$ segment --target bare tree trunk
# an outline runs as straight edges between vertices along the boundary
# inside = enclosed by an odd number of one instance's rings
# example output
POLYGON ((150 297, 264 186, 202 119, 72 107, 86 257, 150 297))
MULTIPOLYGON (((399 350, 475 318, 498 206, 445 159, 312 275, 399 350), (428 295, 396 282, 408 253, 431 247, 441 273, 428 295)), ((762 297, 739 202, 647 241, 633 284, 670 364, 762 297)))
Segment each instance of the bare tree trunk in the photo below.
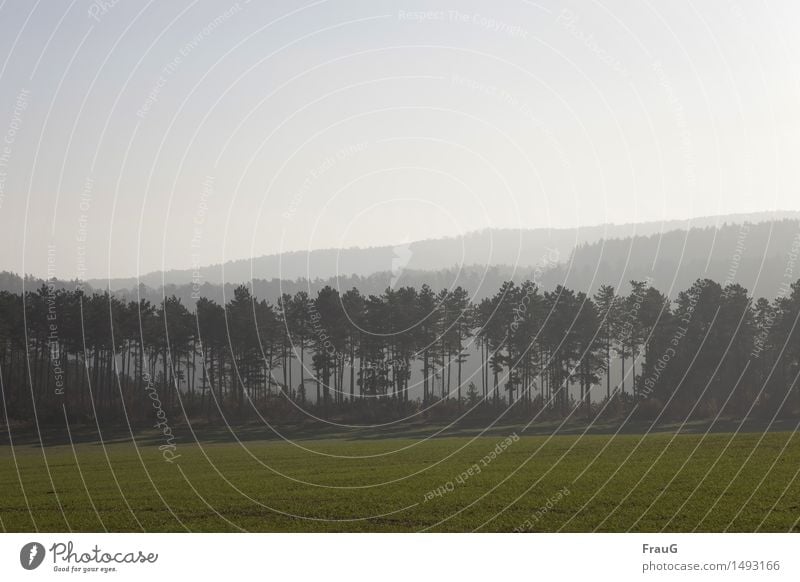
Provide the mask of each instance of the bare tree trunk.
POLYGON ((459 407, 461 407, 462 389, 462 356, 460 353, 457 360, 457 379, 458 385, 457 392, 459 407))
POLYGON ((610 350, 611 346, 610 337, 608 334, 606 344, 606 361, 607 399, 610 399, 610 388, 611 362, 610 350))
POLYGON ((355 368, 355 359, 354 348, 351 344, 350 357, 350 398, 351 404, 354 400, 355 368))

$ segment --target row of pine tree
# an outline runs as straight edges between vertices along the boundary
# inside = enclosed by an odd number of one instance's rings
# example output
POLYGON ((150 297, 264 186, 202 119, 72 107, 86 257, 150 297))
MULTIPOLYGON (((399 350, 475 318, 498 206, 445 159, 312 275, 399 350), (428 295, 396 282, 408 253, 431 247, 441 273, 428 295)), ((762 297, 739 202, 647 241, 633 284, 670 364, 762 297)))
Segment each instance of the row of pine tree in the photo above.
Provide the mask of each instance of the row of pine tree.
POLYGON ((548 418, 642 415, 651 418, 742 418, 797 414, 800 404, 797 376, 800 369, 800 281, 780 289, 775 300, 752 299, 744 288, 703 279, 671 300, 646 282, 632 281, 627 295, 605 285, 592 297, 563 287, 544 292, 533 283, 504 283, 494 296, 475 303, 462 287, 434 292, 430 287, 389 289, 379 296, 325 287, 314 298, 303 292, 281 296, 274 304, 255 297, 242 285, 224 305, 200 296, 190 310, 176 297, 167 297, 157 306, 146 300, 124 302, 111 294, 64 290, 48 285, 24 294, 0 293, 0 420, 7 422, 85 422, 96 418, 109 422, 149 422, 155 401, 172 418, 300 420, 307 416, 365 421, 416 414, 428 419, 486 412, 548 418))

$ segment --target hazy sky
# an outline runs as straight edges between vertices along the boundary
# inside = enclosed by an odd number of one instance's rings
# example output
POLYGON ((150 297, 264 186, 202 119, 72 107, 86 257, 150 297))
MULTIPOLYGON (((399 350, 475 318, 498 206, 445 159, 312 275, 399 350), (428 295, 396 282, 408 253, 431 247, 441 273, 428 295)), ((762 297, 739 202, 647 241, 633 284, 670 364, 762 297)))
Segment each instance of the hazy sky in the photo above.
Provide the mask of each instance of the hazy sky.
POLYGON ((568 227, 780 209, 798 209, 800 132, 799 38, 800 4, 793 0, 774 2, 463 2, 319 1, 315 2, 57 1, 8 0, 0 4, 0 224, 3 240, 0 269, 70 278, 122 276, 290 250, 397 243, 491 227, 568 227))

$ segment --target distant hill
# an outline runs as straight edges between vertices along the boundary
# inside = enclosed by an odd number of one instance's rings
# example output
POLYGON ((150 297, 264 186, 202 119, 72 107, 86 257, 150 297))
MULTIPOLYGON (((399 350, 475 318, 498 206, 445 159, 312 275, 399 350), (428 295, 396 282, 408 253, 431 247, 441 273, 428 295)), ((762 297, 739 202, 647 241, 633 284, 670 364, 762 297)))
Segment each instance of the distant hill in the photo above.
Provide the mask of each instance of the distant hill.
POLYGON ((800 212, 767 212, 699 218, 690 220, 639 223, 618 225, 610 224, 568 229, 489 229, 456 237, 418 241, 407 244, 365 248, 331 249, 289 252, 201 267, 197 273, 190 269, 148 273, 138 278, 88 280, 90 286, 115 290, 135 288, 140 282, 155 289, 163 284, 176 285, 191 283, 193 276, 199 275, 200 280, 211 284, 248 282, 254 279, 272 280, 325 279, 338 276, 347 277, 354 276, 367 277, 378 273, 451 270, 471 266, 517 266, 522 272, 552 262, 542 257, 557 257, 565 263, 576 247, 604 240, 653 235, 664 232, 691 228, 718 227, 724 224, 757 223, 787 218, 800 219, 800 212))
MULTIPOLYGON (((429 285, 436 290, 460 286, 468 290, 476 300, 494 294, 504 280, 535 280, 546 290, 560 284, 592 294, 602 284, 611 284, 626 293, 630 279, 647 280, 673 297, 699 277, 708 277, 723 283, 736 281, 758 296, 775 297, 782 283, 800 279, 800 213, 759 214, 704 218, 687 222, 654 223, 555 230, 490 230, 455 238, 421 241, 406 246, 316 251, 253 259, 253 271, 269 273, 291 264, 295 277, 256 276, 250 279, 250 260, 224 264, 225 285, 221 284, 223 265, 203 267, 200 285, 191 284, 192 271, 171 271, 165 274, 167 284, 161 287, 161 273, 152 273, 138 280, 138 295, 158 303, 164 295, 175 295, 191 306, 198 295, 221 301, 232 297, 235 286, 251 282, 255 295, 273 301, 281 294, 307 290, 313 295, 326 284, 344 291, 355 287, 365 294, 379 294, 389 287, 429 285), (309 262, 314 278, 305 277, 305 261, 309 262)), ((110 288, 120 297, 131 299, 137 297, 137 279, 92 280, 82 285, 88 292, 110 288)), ((17 275, 5 272, 0 273, 0 289, 20 293, 24 281, 17 275)), ((25 277, 25 289, 38 289, 43 280, 25 277)), ((58 281, 58 287, 74 288, 77 281, 58 281)))
POLYGON ((774 297, 782 284, 800 279, 800 219, 784 219, 760 223, 726 224, 718 228, 709 227, 670 231, 659 234, 607 240, 581 245, 575 249, 568 263, 550 270, 541 280, 547 288, 559 283, 575 289, 594 291, 602 284, 626 283, 632 279, 643 280, 651 276, 654 286, 674 297, 677 292, 690 286, 697 278, 708 277, 721 283, 738 282, 756 296, 774 297))

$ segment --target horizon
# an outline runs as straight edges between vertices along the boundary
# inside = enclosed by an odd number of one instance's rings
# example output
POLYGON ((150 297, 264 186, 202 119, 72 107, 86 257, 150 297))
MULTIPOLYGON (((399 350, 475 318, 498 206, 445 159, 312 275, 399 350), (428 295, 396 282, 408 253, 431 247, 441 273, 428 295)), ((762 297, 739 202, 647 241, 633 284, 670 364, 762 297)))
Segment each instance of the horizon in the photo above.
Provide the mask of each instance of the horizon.
MULTIPOLYGON (((604 223, 585 225, 578 227, 489 227, 448 236, 420 239, 399 243, 388 243, 369 246, 355 246, 340 248, 331 247, 287 250, 280 253, 266 254, 255 256, 225 259, 224 263, 213 263, 198 265, 175 266, 146 272, 108 278, 101 276, 92 276, 81 279, 75 278, 48 277, 45 273, 26 273, 22 274, 6 269, 0 269, 18 276, 42 280, 78 281, 94 285, 101 281, 113 281, 133 279, 139 280, 149 276, 166 273, 190 271, 197 268, 207 269, 235 263, 250 262, 261 258, 321 252, 367 251, 428 242, 444 241, 481 235, 488 232, 497 231, 525 232, 534 231, 574 231, 578 232, 582 229, 595 229, 604 227, 615 228, 642 226, 664 223, 687 223, 684 228, 672 228, 655 234, 660 234, 680 230, 689 230, 696 227, 692 222, 718 220, 717 226, 728 224, 740 224, 734 220, 746 218, 741 224, 748 223, 755 216, 762 222, 775 220, 800 219, 800 210, 789 210, 781 209, 727 214, 700 216, 688 218, 666 218, 662 220, 630 223, 604 223)), ((496 263, 486 267, 514 267, 509 263, 496 263)), ((461 267, 471 267, 479 265, 479 263, 463 263, 461 267)), ((652 234, 637 234, 634 236, 655 236, 652 234)), ((286 280, 298 280, 296 276, 286 280)), ((342 276, 350 276, 353 274, 342 274, 342 276)), ((614 238, 598 240, 613 240, 614 238)))

